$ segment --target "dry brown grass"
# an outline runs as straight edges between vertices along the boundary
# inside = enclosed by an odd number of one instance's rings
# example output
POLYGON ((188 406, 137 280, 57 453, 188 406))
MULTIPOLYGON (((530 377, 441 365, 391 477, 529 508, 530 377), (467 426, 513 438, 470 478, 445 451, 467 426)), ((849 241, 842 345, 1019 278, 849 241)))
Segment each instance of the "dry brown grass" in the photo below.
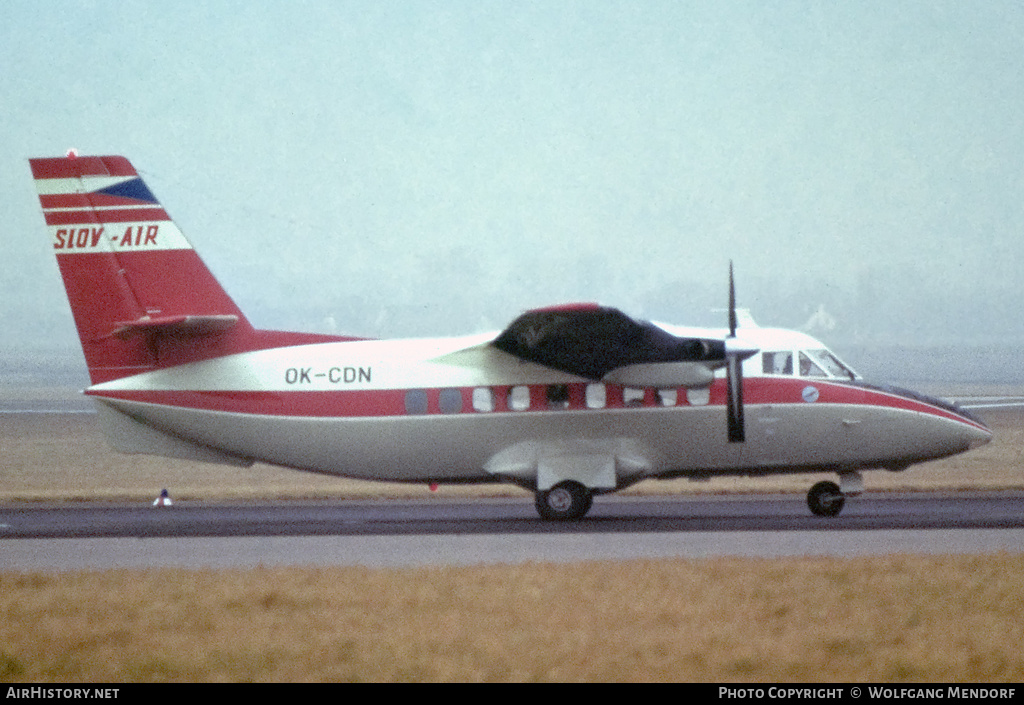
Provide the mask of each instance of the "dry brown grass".
POLYGON ((867 681, 1020 681, 1024 676, 1024 555, 933 557, 678 560, 389 570, 356 568, 201 571, 181 570, 114 571, 62 574, 0 573, 0 679, 18 681, 867 681))
MULTIPOLYGON (((240 468, 144 456, 118 454, 107 448, 93 415, 73 415, 2 415, 0 424, 0 501, 39 500, 151 500, 163 488, 169 488, 176 499, 424 497, 432 496, 427 486, 355 481, 292 471, 261 464, 240 468)), ((993 442, 977 450, 945 460, 915 466, 903 473, 874 472, 864 475, 867 490, 944 490, 1024 488, 1024 410, 989 411, 985 417, 995 434, 993 442)), ((627 491, 633 493, 806 492, 816 477, 799 475, 760 479, 723 478, 701 483, 684 480, 643 482, 627 491)), ((528 496, 525 492, 509 485, 484 485, 469 487, 442 487, 441 495, 504 496, 528 496)))

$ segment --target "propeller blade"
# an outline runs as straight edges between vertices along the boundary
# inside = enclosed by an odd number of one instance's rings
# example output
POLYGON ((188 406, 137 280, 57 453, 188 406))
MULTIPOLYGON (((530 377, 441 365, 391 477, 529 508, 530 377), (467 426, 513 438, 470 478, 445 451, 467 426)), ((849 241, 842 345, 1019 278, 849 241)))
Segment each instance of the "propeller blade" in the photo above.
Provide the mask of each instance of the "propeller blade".
POLYGON ((745 429, 743 393, 742 360, 733 354, 728 357, 727 378, 728 389, 727 410, 727 419, 728 441, 732 443, 740 443, 745 442, 745 429))
MULTIPOLYGON (((745 428, 743 398, 743 387, 742 364, 744 357, 735 349, 731 351, 727 340, 726 348, 727 366, 727 422, 728 442, 733 443, 740 443, 745 442, 745 428)), ((730 259, 729 270, 729 338, 736 339, 737 322, 735 288, 732 260, 730 259)))
POLYGON ((735 293, 735 288, 733 272, 733 264, 730 259, 729 268, 729 331, 730 329, 729 337, 736 337, 737 322, 735 293))

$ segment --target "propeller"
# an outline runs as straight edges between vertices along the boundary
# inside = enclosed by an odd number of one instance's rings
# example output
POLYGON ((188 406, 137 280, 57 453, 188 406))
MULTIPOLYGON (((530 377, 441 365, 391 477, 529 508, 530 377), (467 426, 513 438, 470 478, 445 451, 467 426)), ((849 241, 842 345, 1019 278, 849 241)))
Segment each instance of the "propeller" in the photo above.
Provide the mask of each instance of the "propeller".
POLYGON ((727 368, 727 419, 728 441, 732 443, 745 443, 745 425, 744 418, 742 361, 756 353, 757 349, 742 344, 736 337, 737 321, 733 264, 730 260, 729 271, 729 334, 725 342, 725 349, 727 368))

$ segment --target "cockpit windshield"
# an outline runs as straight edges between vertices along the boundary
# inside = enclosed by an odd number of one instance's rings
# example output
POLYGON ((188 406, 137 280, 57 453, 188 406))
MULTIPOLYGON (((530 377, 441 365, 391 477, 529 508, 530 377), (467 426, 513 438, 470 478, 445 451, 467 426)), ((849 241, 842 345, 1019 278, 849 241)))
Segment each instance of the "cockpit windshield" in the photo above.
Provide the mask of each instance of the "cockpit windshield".
POLYGON ((808 349, 796 351, 787 350, 762 352, 762 373, 773 375, 794 375, 802 377, 833 378, 852 380, 856 379, 856 374, 829 351, 825 349, 808 349))
POLYGON ((818 349, 814 350, 807 350, 806 354, 811 357, 813 363, 826 372, 827 376, 850 379, 855 379, 856 375, 847 367, 826 349, 818 349))

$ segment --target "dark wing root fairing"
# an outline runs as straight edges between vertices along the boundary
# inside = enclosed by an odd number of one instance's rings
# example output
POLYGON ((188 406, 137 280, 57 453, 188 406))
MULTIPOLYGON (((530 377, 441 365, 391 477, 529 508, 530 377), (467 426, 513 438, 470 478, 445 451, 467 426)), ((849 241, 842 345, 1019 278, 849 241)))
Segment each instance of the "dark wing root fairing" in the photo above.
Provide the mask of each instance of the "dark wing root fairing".
POLYGON ((518 358, 593 380, 599 380, 616 368, 643 363, 701 362, 718 366, 725 361, 725 348, 723 340, 676 337, 651 322, 640 322, 614 308, 593 306, 578 308, 536 310, 525 313, 515 320, 494 342, 495 347, 518 358))

